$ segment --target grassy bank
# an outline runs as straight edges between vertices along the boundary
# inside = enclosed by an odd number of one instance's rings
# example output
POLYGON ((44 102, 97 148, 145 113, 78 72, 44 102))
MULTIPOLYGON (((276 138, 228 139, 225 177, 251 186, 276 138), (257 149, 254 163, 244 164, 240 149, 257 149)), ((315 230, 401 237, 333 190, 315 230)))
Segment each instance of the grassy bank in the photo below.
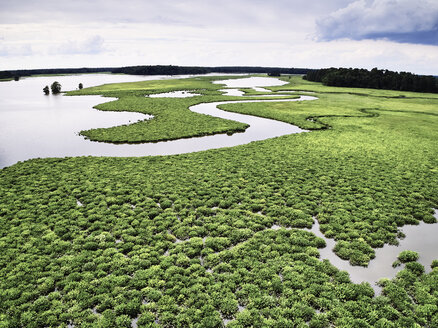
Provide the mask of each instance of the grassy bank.
POLYGON ((67 95, 101 95, 109 97, 117 97, 117 100, 95 106, 96 109, 108 111, 133 111, 153 115, 153 119, 148 120, 129 125, 81 131, 81 134, 91 140, 116 143, 128 143, 153 142, 225 133, 231 134, 237 132, 243 132, 248 126, 247 124, 196 113, 190 111, 188 107, 204 102, 211 102, 229 100, 258 99, 256 98, 248 98, 224 96, 217 90, 224 86, 210 83, 211 81, 223 79, 223 77, 197 77, 197 78, 139 82, 111 84, 68 92, 67 95), (200 96, 184 98, 149 98, 147 95, 180 90, 189 90, 194 93, 201 94, 200 96))

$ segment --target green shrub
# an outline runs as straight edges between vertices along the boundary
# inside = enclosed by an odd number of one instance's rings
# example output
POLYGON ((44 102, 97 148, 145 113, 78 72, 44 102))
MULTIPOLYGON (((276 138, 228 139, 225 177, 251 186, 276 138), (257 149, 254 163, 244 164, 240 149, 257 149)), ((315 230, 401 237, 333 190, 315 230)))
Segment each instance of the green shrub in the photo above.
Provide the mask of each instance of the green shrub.
POLYGON ((406 251, 402 251, 398 256, 399 261, 403 263, 417 261, 419 257, 418 253, 413 251, 405 250, 406 251))
POLYGON ((421 263, 413 262, 408 262, 410 263, 406 263, 406 269, 413 272, 414 274, 419 275, 423 274, 425 270, 423 265, 419 264, 421 263))

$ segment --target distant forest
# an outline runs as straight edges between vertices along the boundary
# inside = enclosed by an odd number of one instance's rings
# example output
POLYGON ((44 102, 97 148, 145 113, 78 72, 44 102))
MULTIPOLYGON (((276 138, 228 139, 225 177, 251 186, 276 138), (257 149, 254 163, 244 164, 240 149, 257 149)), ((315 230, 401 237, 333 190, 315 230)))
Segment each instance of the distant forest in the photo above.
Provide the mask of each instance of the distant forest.
POLYGON ((365 69, 339 68, 331 68, 327 69, 309 70, 304 78, 310 81, 321 82, 325 85, 330 86, 366 88, 421 92, 438 93, 438 79, 433 76, 425 76, 404 72, 395 72, 387 70, 380 70, 375 68, 370 71, 365 69))
POLYGON ((121 73, 139 75, 170 75, 193 74, 222 73, 265 73, 273 75, 286 74, 305 74, 310 70, 303 68, 290 68, 268 67, 231 66, 209 67, 201 67, 193 66, 195 67, 179 66, 162 66, 137 66, 123 67, 112 70, 113 73, 121 73))
POLYGON ((93 73, 106 72, 110 72, 117 68, 110 68, 65 68, 43 69, 17 70, 0 71, 0 79, 8 79, 17 77, 21 77, 35 75, 63 74, 76 74, 93 73))
POLYGON ((303 74, 305 79, 310 81, 321 82, 326 85, 331 86, 383 89, 406 91, 425 92, 438 93, 438 77, 430 76, 416 75, 411 73, 403 72, 395 72, 387 70, 380 70, 375 68, 370 71, 365 69, 341 68, 315 69, 298 68, 263 67, 253 66, 225 66, 211 67, 189 66, 157 65, 151 65, 149 66, 107 67, 101 68, 65 68, 43 69, 19 70, 0 71, 0 79, 18 79, 24 76, 58 74, 75 74, 109 72, 110 73, 119 73, 137 75, 172 75, 195 74, 220 73, 263 73, 272 76, 278 76, 281 74, 303 74))
POLYGON ((103 72, 120 73, 136 75, 171 75, 194 74, 221 73, 264 73, 272 75, 289 74, 306 74, 309 69, 301 68, 289 68, 267 67, 228 66, 216 67, 180 66, 166 65, 157 65, 153 66, 134 66, 114 68, 115 67, 97 68, 66 68, 44 69, 18 70, 0 71, 0 79, 9 79, 19 77, 34 75, 63 74, 72 74, 95 73, 103 72))

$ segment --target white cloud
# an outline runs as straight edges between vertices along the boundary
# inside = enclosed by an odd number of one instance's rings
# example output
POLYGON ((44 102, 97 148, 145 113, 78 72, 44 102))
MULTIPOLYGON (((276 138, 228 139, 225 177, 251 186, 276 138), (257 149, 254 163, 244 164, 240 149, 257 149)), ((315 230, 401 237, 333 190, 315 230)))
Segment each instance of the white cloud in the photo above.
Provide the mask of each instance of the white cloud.
POLYGON ((357 40, 372 38, 386 38, 394 41, 431 44, 438 41, 437 37, 438 33, 438 1, 434 0, 358 0, 351 3, 347 6, 317 20, 317 32, 319 40, 330 40, 346 38, 357 40))
POLYGON ((52 47, 50 53, 53 54, 69 54, 73 55, 82 54, 98 54, 104 51, 103 43, 104 45, 104 39, 100 36, 97 35, 82 41, 68 41, 54 47, 52 47))
POLYGON ((19 57, 24 56, 29 56, 33 54, 33 51, 31 45, 27 44, 18 45, 10 44, 1 44, 0 42, 0 57, 19 56, 19 57))
MULTIPOLYGON (((117 1, 111 0, 60 2, 54 7, 53 1, 43 0, 37 2, 28 0, 4 2, 0 1, 0 35, 4 37, 9 49, 29 46, 33 53, 24 60, 21 56, 5 55, 0 62, 0 69, 67 67, 106 67, 162 64, 212 66, 231 65, 299 67, 316 68, 320 67, 341 66, 370 68, 375 67, 409 71, 424 74, 438 74, 438 47, 396 43, 383 40, 376 41, 364 40, 360 41, 340 40, 325 42, 316 42, 308 36, 315 33, 315 18, 327 13, 335 12, 351 3, 357 6, 359 2, 354 0, 274 0, 270 1, 256 0, 162 0, 158 2, 134 0, 117 1)), ((349 26, 354 29, 354 19, 349 26)))
POLYGON ((237 29, 244 27, 252 27, 256 29, 275 26, 305 33, 302 28, 312 28, 315 15, 321 15, 348 4, 352 0, 332 0, 328 1, 314 0, 204 0, 162 0, 158 1, 130 0, 92 0, 59 1, 47 0, 24 0, 16 1, 0 0, 0 24, 58 23, 63 24, 99 23, 126 24, 134 23, 153 24, 159 24, 167 26, 188 26, 200 28, 219 27, 233 27, 237 29))

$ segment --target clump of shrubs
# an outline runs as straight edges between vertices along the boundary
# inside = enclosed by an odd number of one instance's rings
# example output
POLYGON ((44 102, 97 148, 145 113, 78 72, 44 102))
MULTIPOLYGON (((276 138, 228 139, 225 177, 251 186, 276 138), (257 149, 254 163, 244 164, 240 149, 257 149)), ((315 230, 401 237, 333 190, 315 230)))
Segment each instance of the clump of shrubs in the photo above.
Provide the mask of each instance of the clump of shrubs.
POLYGON ((398 260, 403 263, 418 261, 419 255, 418 253, 413 251, 405 250, 406 251, 402 251, 398 256, 398 260))
POLYGON ((412 272, 418 276, 424 273, 425 271, 424 266, 417 262, 410 262, 406 264, 406 269, 407 269, 412 272))

